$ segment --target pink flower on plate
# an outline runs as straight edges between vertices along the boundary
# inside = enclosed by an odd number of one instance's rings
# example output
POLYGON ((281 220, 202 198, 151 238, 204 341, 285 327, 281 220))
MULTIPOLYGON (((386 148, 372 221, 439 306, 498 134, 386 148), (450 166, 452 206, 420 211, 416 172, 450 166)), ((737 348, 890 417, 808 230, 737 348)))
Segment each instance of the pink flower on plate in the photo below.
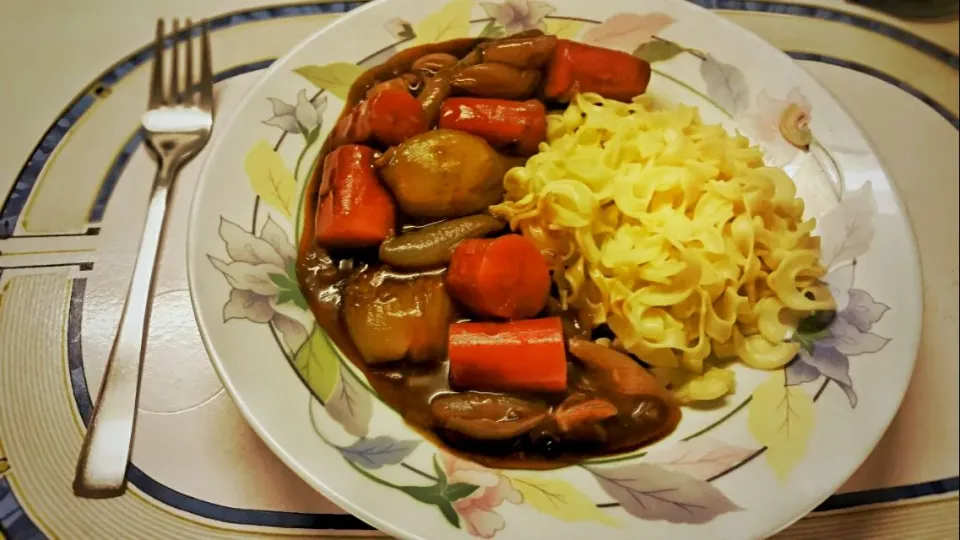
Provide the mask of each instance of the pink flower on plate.
POLYGON ((494 509, 506 501, 519 505, 523 500, 522 494, 512 486, 509 479, 498 471, 486 468, 469 461, 451 455, 440 453, 441 460, 450 484, 461 483, 479 486, 477 490, 468 496, 453 502, 454 508, 463 521, 463 525, 469 534, 483 538, 491 538, 505 527, 505 521, 494 509))
POLYGON ((507 34, 533 29, 546 30, 545 18, 557 9, 547 2, 532 0, 507 0, 503 3, 483 2, 479 3, 488 16, 493 18, 495 22, 503 26, 507 34))
POLYGON ((806 130, 812 116, 812 106, 799 89, 794 88, 782 99, 772 97, 764 90, 757 97, 755 109, 742 115, 742 120, 747 130, 762 143, 770 158, 779 166, 792 160, 800 150, 784 138, 783 131, 806 130), (795 113, 788 115, 783 114, 789 109, 795 113), (789 125, 781 125, 785 120, 789 125))

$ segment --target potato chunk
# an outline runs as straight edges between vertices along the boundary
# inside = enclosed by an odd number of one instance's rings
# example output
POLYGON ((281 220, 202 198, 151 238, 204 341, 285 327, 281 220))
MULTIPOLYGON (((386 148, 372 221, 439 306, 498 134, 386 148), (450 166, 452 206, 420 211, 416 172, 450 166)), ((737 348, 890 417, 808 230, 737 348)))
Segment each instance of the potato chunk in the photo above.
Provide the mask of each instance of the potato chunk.
POLYGON ((501 201, 504 192, 502 182, 507 166, 504 159, 482 138, 459 131, 438 129, 412 137, 397 147, 391 159, 381 172, 385 183, 389 186, 402 210, 410 216, 431 219, 460 217, 485 211, 488 207, 501 201))

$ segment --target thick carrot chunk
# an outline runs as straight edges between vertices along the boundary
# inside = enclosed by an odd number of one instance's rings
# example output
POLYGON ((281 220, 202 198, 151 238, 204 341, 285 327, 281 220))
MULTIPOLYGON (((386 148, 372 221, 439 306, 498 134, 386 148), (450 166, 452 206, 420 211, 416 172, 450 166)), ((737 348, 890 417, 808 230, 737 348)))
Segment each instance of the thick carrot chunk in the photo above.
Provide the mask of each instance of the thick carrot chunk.
POLYGON ((563 392, 567 382, 567 368, 564 339, 561 320, 556 317, 497 323, 457 323, 450 326, 448 348, 451 383, 458 389, 497 391, 563 392))
POLYGON ((644 93, 650 80, 651 68, 648 62, 623 52, 565 40, 560 40, 555 49, 546 76, 543 92, 547 99, 567 102, 577 93, 593 92, 599 94, 605 98, 628 102, 634 97, 644 93))
POLYGON ((378 245, 389 236, 394 235, 396 218, 394 203, 376 175, 373 164, 374 149, 359 145, 344 145, 331 152, 324 161, 320 191, 322 197, 317 213, 315 234, 317 242, 324 247, 365 247, 378 245))
POLYGON ((478 315, 508 319, 521 319, 535 316, 545 307, 550 287, 549 270, 542 255, 530 240, 520 235, 512 234, 492 239, 472 239, 461 242, 453 253, 447 275, 447 284, 452 296, 478 315))

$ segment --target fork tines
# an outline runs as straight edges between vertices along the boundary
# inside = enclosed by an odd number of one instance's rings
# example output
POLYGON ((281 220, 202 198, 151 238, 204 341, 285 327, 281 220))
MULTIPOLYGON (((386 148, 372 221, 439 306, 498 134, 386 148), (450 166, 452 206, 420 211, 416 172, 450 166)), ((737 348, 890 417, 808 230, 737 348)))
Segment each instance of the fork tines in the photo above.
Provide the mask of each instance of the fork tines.
POLYGON ((210 112, 213 102, 213 83, 211 53, 208 29, 206 22, 195 26, 188 17, 185 21, 185 28, 181 30, 179 20, 174 19, 172 24, 171 45, 172 55, 168 89, 164 84, 164 64, 163 59, 165 46, 164 23, 163 19, 157 20, 154 48, 153 68, 150 88, 149 107, 153 109, 165 105, 193 105, 210 112), (199 25, 200 51, 200 72, 198 79, 194 72, 194 43, 199 25), (183 73, 181 73, 181 55, 185 56, 183 73))

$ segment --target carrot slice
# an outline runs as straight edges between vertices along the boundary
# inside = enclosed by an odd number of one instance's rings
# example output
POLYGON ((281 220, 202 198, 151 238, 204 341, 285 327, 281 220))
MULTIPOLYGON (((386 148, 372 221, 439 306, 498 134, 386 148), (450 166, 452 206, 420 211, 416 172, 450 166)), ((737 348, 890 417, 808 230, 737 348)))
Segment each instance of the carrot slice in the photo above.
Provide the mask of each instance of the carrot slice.
POLYGON ((577 92, 593 92, 599 94, 605 98, 628 102, 634 97, 644 93, 650 80, 651 68, 648 62, 623 52, 565 40, 560 40, 554 50, 543 87, 543 96, 550 100, 569 101, 577 92))
POLYGON ((377 93, 368 100, 368 121, 374 137, 382 143, 388 145, 398 145, 408 138, 428 130, 429 126, 425 113, 419 101, 405 90, 394 88, 387 88, 377 93))
POLYGON ((318 243, 326 247, 357 247, 376 246, 395 232, 395 209, 393 201, 377 177, 373 165, 373 148, 357 145, 344 145, 331 152, 325 159, 322 175, 321 193, 328 191, 319 206, 316 218, 315 236, 318 243))
POLYGON ((527 156, 535 154, 538 150, 538 144, 546 139, 546 109, 540 101, 530 100, 522 102, 498 99, 465 97, 446 99, 441 106, 439 124, 440 129, 456 129, 482 137, 493 146, 501 147, 515 143, 518 153, 527 156))
POLYGON ((522 319, 534 316, 544 308, 549 294, 550 280, 549 270, 541 253, 530 240, 520 235, 511 234, 492 239, 472 239, 461 242, 453 253, 447 275, 447 283, 451 295, 471 310, 480 315, 510 319, 522 319))
POLYGON ((451 383, 457 388, 486 391, 506 391, 561 392, 566 389, 567 375, 567 366, 562 324, 558 317, 497 323, 458 323, 450 325, 448 341, 448 351, 451 383))
POLYGON ((333 146, 335 147, 346 144, 362 143, 373 137, 369 120, 368 101, 362 101, 354 106, 349 113, 342 116, 338 121, 333 130, 333 146))

